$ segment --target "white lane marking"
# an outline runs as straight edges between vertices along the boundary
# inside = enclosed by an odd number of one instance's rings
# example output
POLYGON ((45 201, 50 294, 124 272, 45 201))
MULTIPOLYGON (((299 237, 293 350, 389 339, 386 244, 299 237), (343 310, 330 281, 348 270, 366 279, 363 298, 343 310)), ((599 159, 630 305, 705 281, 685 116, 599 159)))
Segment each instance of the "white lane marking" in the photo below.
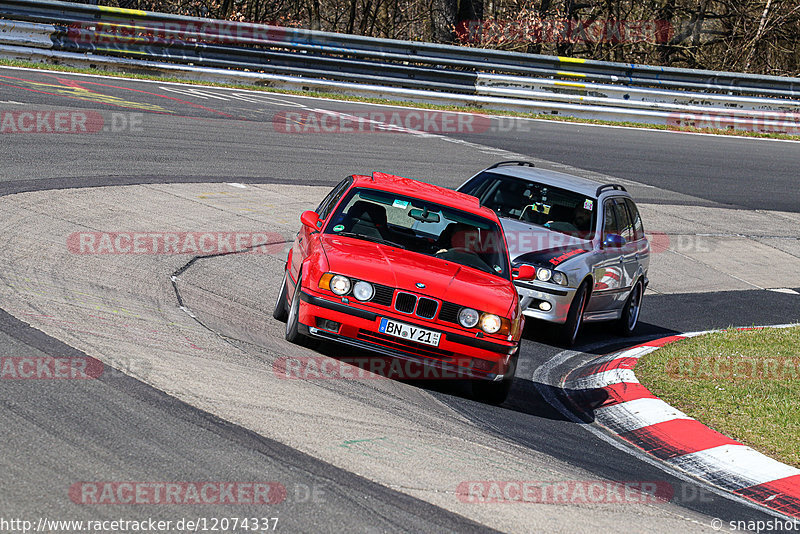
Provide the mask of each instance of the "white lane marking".
POLYGON ((265 103, 278 106, 291 107, 298 107, 305 108, 305 105, 267 95, 262 93, 254 92, 249 93, 235 92, 223 92, 211 91, 190 86, 178 87, 160 86, 161 90, 189 97, 198 98, 204 100, 213 99, 225 101, 242 101, 252 103, 265 103))
POLYGON ((766 483, 800 474, 800 469, 781 463, 758 452, 747 446, 728 444, 680 456, 667 460, 672 465, 697 476, 728 480, 735 477, 733 484, 740 485, 734 490, 766 483))
MULTIPOLYGON (((550 124, 557 123, 581 127, 623 129, 668 134, 708 136, 740 140, 747 142, 762 141, 793 143, 800 143, 800 141, 793 140, 730 135, 655 129, 651 128, 642 128, 618 125, 607 125, 565 121, 557 121, 535 118, 519 118, 523 120, 545 122, 550 124)), ((80 77, 89 77, 163 85, 172 85, 185 87, 190 84, 175 82, 169 82, 154 80, 146 80, 113 76, 77 73, 22 67, 1 66, 0 69, 18 70, 32 72, 51 72, 61 75, 80 77)), ((404 109, 414 109, 431 111, 427 108, 421 108, 364 102, 356 102, 345 100, 299 95, 286 95, 300 99, 313 99, 319 101, 346 103, 356 105, 370 105, 384 107, 404 109)), ((213 86, 207 86, 200 83, 195 83, 190 86, 214 89, 227 89, 213 86)), ((260 91, 245 89, 230 89, 244 93, 264 93, 260 91)), ((301 104, 296 103, 301 107, 307 107, 301 104)))
POLYGON ((583 377, 570 384, 570 389, 600 389, 614 384, 625 383, 640 383, 631 369, 621 369, 617 368, 583 377))
POLYGON ((230 183, 226 183, 226 185, 229 185, 233 187, 244 189, 248 188, 247 187, 246 185, 240 183, 236 183, 232 182, 230 183))
POLYGON ((591 361, 587 366, 611 362, 618 359, 629 358, 639 358, 657 349, 659 347, 646 346, 636 347, 618 352, 611 353, 591 361))
POLYGON ((788 288, 768 288, 769 292, 770 291, 787 294, 792 294, 796 295, 800 294, 796 291, 792 289, 788 288))
POLYGON ((642 398, 608 406, 600 407, 595 410, 595 415, 598 420, 618 433, 631 431, 656 424, 678 419, 692 420, 692 418, 661 400, 656 398, 642 398))
POLYGON ((0 100, 0 104, 19 105, 27 105, 26 103, 18 102, 10 100, 6 101, 2 100, 0 100))
POLYGON ((524 155, 508 151, 448 137, 445 135, 432 133, 408 128, 394 124, 380 121, 365 117, 360 117, 341 112, 317 108, 310 108, 309 111, 344 118, 352 121, 370 123, 375 125, 379 128, 389 131, 395 131, 409 134, 424 138, 433 138, 459 145, 466 146, 482 153, 504 158, 513 159, 526 159, 524 155))

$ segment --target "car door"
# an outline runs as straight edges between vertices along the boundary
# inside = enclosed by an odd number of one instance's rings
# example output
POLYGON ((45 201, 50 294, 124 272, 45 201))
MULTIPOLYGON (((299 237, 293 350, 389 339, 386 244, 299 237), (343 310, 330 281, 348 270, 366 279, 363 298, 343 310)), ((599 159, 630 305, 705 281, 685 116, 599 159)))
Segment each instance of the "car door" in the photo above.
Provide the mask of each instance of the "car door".
POLYGON ((603 246, 603 242, 609 234, 620 234, 619 224, 613 199, 606 199, 603 203, 599 220, 602 224, 601 242, 596 253, 597 260, 593 266, 594 284, 591 297, 587 307, 587 313, 599 314, 616 308, 620 293, 624 291, 623 286, 625 281, 624 266, 624 261, 621 253, 622 249, 603 246))
POLYGON ((646 273, 649 265, 650 253, 650 246, 645 234, 641 217, 637 207, 631 199, 627 198, 624 199, 632 223, 633 235, 633 239, 634 259, 636 263, 635 273, 639 272, 646 273))
POLYGON ((639 261, 638 246, 635 238, 633 221, 624 196, 614 198, 614 207, 617 220, 619 233, 626 241, 625 245, 620 249, 623 266, 622 274, 623 278, 621 285, 623 290, 616 302, 620 307, 624 305, 629 291, 633 284, 639 267, 639 261))

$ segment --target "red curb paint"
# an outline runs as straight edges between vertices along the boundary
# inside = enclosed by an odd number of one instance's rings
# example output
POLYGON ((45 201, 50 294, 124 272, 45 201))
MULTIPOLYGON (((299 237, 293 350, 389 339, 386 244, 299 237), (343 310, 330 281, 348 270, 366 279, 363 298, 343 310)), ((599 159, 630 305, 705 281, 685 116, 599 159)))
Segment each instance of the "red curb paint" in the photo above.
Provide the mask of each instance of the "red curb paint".
POLYGON ((741 489, 734 492, 735 493, 769 508, 779 511, 787 515, 795 517, 800 517, 800 474, 751 487, 741 489))
POLYGON ((608 399, 600 406, 609 406, 643 398, 657 398, 644 386, 638 383, 630 383, 625 382, 621 383, 613 384, 603 388, 608 394, 608 399))
POLYGON ((738 442, 726 436, 707 427, 698 421, 685 419, 678 419, 667 421, 620 434, 623 438, 649 453, 661 459, 668 459, 724 445, 741 445, 738 442))
MULTIPOLYGON (((709 428, 698 421, 689 419, 676 419, 617 434, 638 448, 657 458, 664 460, 674 458, 724 445, 743 445, 738 442, 709 428)), ((767 508, 778 511, 788 516, 800 518, 800 475, 794 475, 766 483, 736 490, 732 492, 767 508)), ((638 383, 629 383, 623 382, 600 388, 594 388, 587 390, 596 393, 603 391, 607 394, 607 399, 594 408, 609 406, 644 398, 658 398, 644 386, 638 383)), ((638 362, 638 358, 619 357, 610 361, 589 366, 578 371, 575 377, 580 378, 615 369, 633 369, 638 362)), ((628 350, 639 347, 661 347, 688 337, 684 335, 674 335, 655 340, 617 352, 621 355, 628 350)), ((737 328, 738 331, 761 329, 766 327, 737 328)))
POLYGON ((638 361, 638 358, 630 357, 624 357, 594 365, 592 365, 580 370, 580 371, 576 378, 582 378, 608 371, 619 369, 628 370, 632 370, 638 361))

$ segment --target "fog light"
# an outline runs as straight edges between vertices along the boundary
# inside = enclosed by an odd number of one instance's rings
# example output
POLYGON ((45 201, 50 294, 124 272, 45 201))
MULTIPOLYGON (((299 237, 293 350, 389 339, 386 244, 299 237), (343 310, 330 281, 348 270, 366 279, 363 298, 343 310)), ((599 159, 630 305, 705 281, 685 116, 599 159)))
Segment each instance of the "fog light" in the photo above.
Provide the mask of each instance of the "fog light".
POLYGON ((337 333, 342 323, 336 322, 331 320, 317 317, 316 320, 316 324, 318 328, 326 330, 337 333))
POLYGON ((546 301, 541 301, 538 306, 540 310, 545 311, 545 312, 550 311, 552 308, 552 304, 546 301))

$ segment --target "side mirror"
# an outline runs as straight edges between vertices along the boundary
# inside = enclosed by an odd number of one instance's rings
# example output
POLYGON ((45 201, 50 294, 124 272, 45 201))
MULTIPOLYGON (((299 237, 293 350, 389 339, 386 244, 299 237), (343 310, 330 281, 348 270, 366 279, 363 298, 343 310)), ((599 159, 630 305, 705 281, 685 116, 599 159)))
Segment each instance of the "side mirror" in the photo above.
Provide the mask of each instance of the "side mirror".
POLYGON ((603 242, 603 246, 607 248, 621 248, 627 243, 624 237, 620 235, 616 234, 608 234, 603 242))
POLYGON ((535 268, 530 265, 522 265, 516 269, 512 269, 512 277, 514 280, 525 281, 533 280, 535 278, 536 272, 535 268))
POLYGON ((301 223, 305 226, 314 231, 318 231, 319 216, 316 212, 308 210, 303 212, 300 217, 301 223))

